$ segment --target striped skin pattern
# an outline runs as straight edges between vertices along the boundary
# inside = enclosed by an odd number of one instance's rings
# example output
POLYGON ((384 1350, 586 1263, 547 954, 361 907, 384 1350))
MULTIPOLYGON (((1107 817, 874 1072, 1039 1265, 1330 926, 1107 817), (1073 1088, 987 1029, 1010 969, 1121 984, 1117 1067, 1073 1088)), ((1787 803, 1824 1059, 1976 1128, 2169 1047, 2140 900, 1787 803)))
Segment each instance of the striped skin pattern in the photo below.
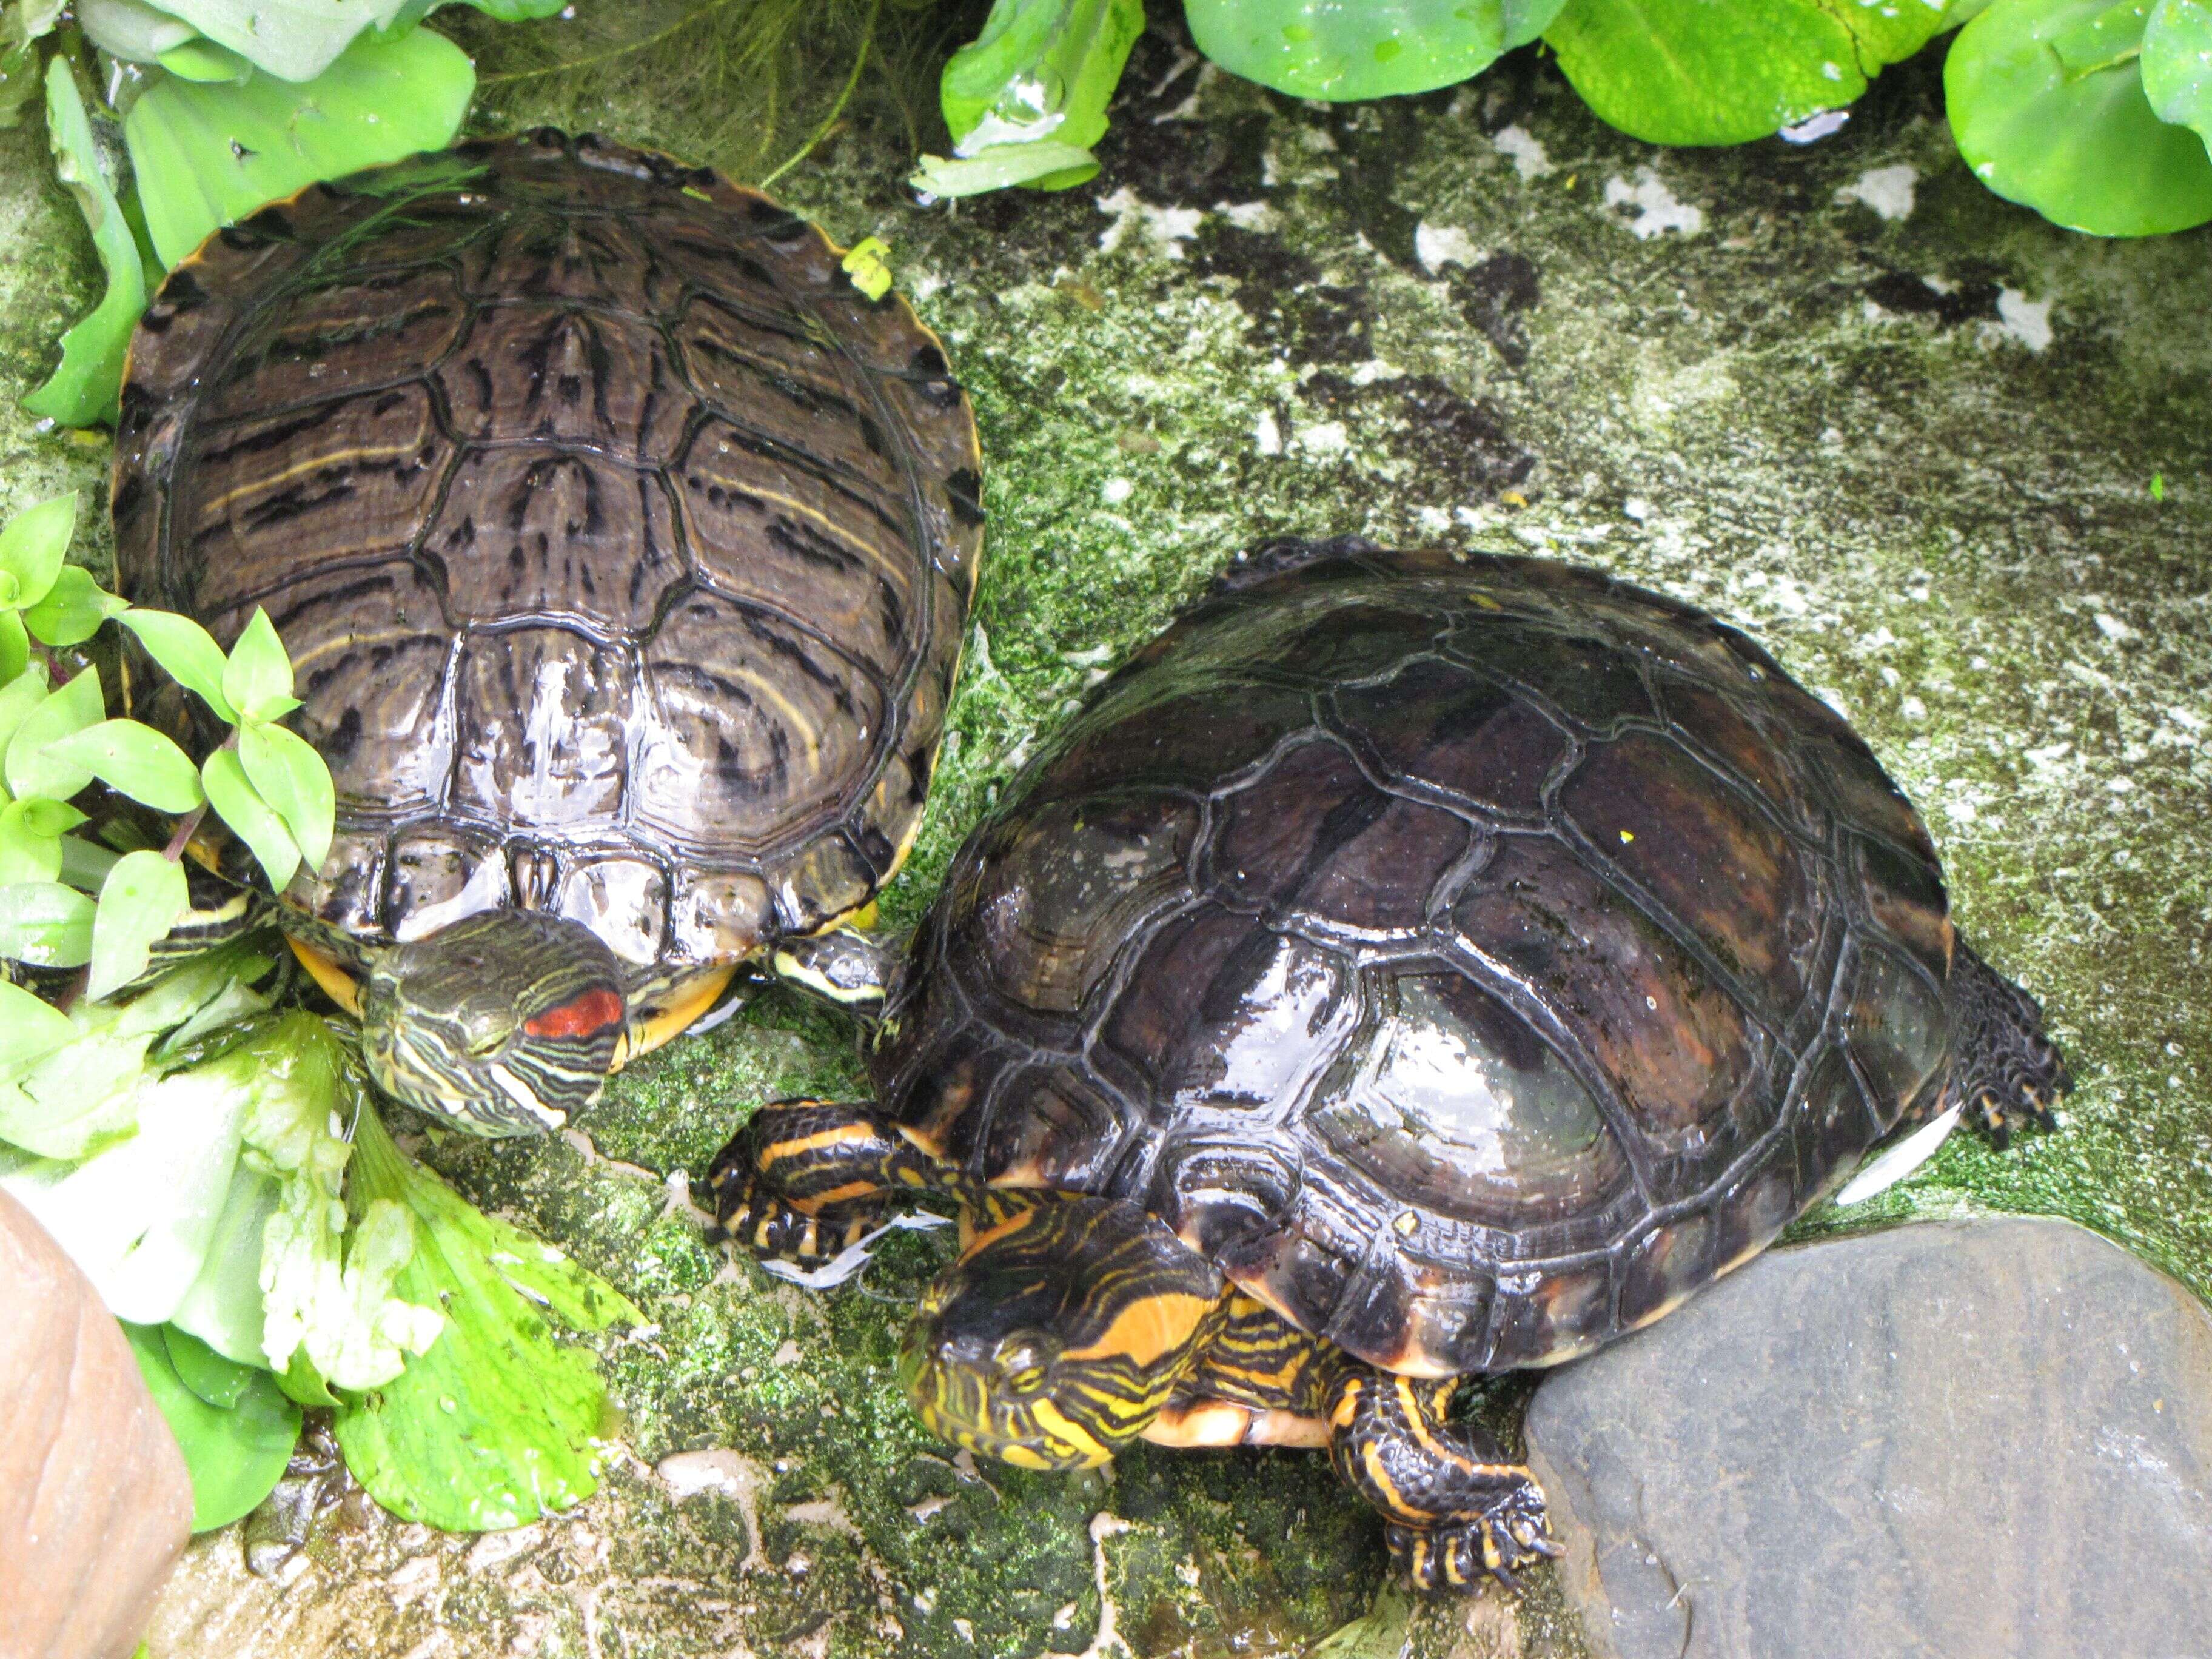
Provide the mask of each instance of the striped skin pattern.
POLYGON ((764 1105, 715 1159, 708 1178, 719 1223, 757 1256, 806 1261, 860 1234, 890 1202, 938 1193, 963 1204, 963 1252, 927 1288, 901 1341, 900 1378, 927 1427, 961 1448, 1031 1470, 1097 1467, 1139 1437, 1175 1446, 1279 1445, 1326 1447, 1341 1475, 1385 1517, 1389 1546, 1419 1589, 1464 1589, 1483 1571, 1510 1584, 1513 1570, 1557 1549, 1545 1526, 1541 1498, 1525 1468, 1508 1462, 1479 1430, 1443 1420, 1453 1386, 1389 1376, 1308 1334, 1244 1294, 1155 1218, 1127 1204, 1062 1192, 981 1186, 934 1159, 866 1109, 803 1098, 764 1105))
MULTIPOLYGON (((286 640, 303 704, 291 721, 330 763, 338 795, 333 851, 282 894, 288 929, 348 968, 477 911, 507 906, 567 916, 620 958, 636 1053, 704 1010, 733 968, 863 910, 912 845, 933 765, 981 553, 979 456, 971 409, 936 339, 901 299, 861 295, 820 230, 718 175, 594 138, 545 131, 463 146, 311 188, 219 232, 171 275, 139 325, 123 391, 112 495, 120 591, 198 619, 226 646, 261 606, 286 640)), ((131 663, 143 714, 204 749, 220 736, 185 697, 131 663)), ((410 1075, 464 1074, 457 1056, 393 1052, 410 1075)), ((479 1096, 485 1127, 515 1128, 513 1103, 479 1096)))
POLYGON ((363 1053, 380 1086, 420 1109, 487 1133, 550 1133, 597 1100, 616 1061, 629 1022, 620 965, 602 942, 577 923, 538 912, 501 909, 467 917, 423 940, 394 948, 374 957, 362 994, 363 1053))

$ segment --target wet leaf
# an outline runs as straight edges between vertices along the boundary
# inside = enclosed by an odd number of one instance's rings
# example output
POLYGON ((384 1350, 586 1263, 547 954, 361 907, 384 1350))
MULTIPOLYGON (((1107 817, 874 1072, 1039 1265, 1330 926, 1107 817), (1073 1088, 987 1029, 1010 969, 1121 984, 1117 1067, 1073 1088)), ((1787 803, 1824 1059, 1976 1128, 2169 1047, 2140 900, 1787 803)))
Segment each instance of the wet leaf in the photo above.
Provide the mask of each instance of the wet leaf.
POLYGON ((2148 100, 2160 120, 2193 130, 2212 152, 2212 0, 2160 0, 2149 15, 2142 38, 2141 72, 2148 100))
POLYGON ((1949 119, 1960 152, 1983 182, 2002 197, 2028 205, 2059 224, 2100 235, 2137 236, 2179 230, 2212 219, 2212 156, 2194 131, 2163 121, 2152 108, 2138 61, 2144 21, 2140 7, 2103 0, 1997 0, 1962 30, 1946 59, 1945 80, 1949 119))
POLYGON ((172 1323, 160 1327, 166 1351, 183 1384, 207 1404, 223 1410, 234 1408, 257 1377, 267 1376, 267 1368, 241 1364, 217 1352, 207 1344, 172 1323))
POLYGON ((131 720, 106 720, 51 745, 50 758, 82 768, 117 791, 159 811, 179 816, 200 806, 204 799, 198 768, 172 739, 152 727, 131 720))
POLYGON ((402 1158, 373 1111, 364 1111, 357 1132, 347 1202, 357 1217, 379 1200, 401 1204, 414 1218, 416 1250, 394 1282, 394 1294, 445 1313, 447 1330, 389 1386, 346 1405, 335 1427, 349 1469, 381 1505, 403 1517, 458 1532, 512 1528, 582 1501, 597 1486, 590 1439, 599 1428, 606 1393, 590 1350, 555 1341, 548 1314, 578 1330, 597 1331, 617 1322, 642 1322, 643 1314, 611 1286, 557 1251, 467 1204, 433 1174, 402 1158))
POLYGON ((282 1477, 298 1438, 302 1418, 299 1408, 282 1395, 266 1372, 255 1372, 228 1409, 217 1407, 194 1392, 179 1374, 161 1327, 125 1323, 124 1328, 155 1402, 183 1450, 194 1492, 193 1532, 201 1534, 237 1520, 260 1504, 282 1477))
MULTIPOLYGON (((1088 153, 1107 131, 1107 108, 1145 20, 1141 0, 997 0, 979 38, 953 55, 943 74, 940 103, 959 158, 1000 157, 1000 170, 1009 180, 1048 189, 1067 188, 1096 175, 1098 165, 1088 153), (1044 172, 1006 161, 1008 151, 1049 144, 1057 164, 1044 172), (1063 149, 1081 153, 1073 162, 1056 161, 1063 149)), ((924 158, 923 174, 930 173, 938 158, 924 158)))
POLYGON ((59 180, 71 192, 91 233, 108 284, 98 306, 63 336, 61 361, 48 379, 22 401, 26 410, 40 417, 77 427, 114 422, 125 356, 132 331, 147 302, 145 269, 136 239, 102 173, 88 117, 64 54, 57 54, 48 63, 46 79, 49 135, 59 180))
POLYGON ((189 905, 188 883, 181 866, 156 851, 144 850, 127 854, 113 866, 101 887, 93 926, 88 996, 101 1000, 131 983, 147 970, 153 945, 167 935, 189 905))
POLYGON ((0 1076, 13 1075, 75 1037, 76 1029, 65 1016, 27 989, 0 980, 0 1076))
POLYGON ((364 30, 386 23, 404 9, 406 0, 163 0, 162 9, 191 24, 198 33, 242 56, 271 76, 290 82, 307 82, 325 72, 364 30))
POLYGON ((44 700, 47 691, 46 671, 43 663, 35 665, 0 683, 0 755, 4 753, 23 719, 44 700))
MULTIPOLYGON (((125 116, 125 133, 153 246, 164 264, 173 268, 216 229, 318 180, 333 179, 450 143, 467 107, 475 79, 468 58, 449 41, 425 29, 392 39, 363 38, 305 85, 259 75, 243 86, 205 85, 170 76, 145 88, 125 116)), ((246 49, 203 23, 204 33, 235 51, 246 49)), ((367 21, 367 8, 344 5, 349 18, 367 21)))
POLYGON ((196 40, 198 31, 178 16, 139 0, 75 0, 74 15, 88 40, 98 48, 113 57, 131 62, 153 63, 164 52, 196 40))
POLYGON ((1945 26, 1942 9, 1923 0, 1898 0, 1896 4, 1825 3, 1816 0, 1569 0, 1544 33, 1569 80, 1599 116, 1636 137, 1668 144, 1717 144, 1747 142, 1857 99, 1880 69, 1911 55, 1945 26))
POLYGON ((1370 0, 1352 6, 1337 0, 1186 0, 1189 26, 1199 49, 1225 70, 1297 97, 1358 100, 1426 91, 1468 79, 1489 66, 1502 52, 1536 39, 1559 11, 1562 0, 1370 0))

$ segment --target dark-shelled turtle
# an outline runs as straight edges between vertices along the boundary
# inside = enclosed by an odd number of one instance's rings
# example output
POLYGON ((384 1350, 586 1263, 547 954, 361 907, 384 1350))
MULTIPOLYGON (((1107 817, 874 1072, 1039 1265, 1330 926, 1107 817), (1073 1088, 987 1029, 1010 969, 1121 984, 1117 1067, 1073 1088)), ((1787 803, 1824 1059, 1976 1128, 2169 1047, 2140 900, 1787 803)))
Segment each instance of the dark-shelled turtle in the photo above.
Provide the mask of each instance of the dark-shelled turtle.
POLYGON ((879 1106, 792 1102, 762 1109, 713 1172, 719 1214, 755 1250, 789 1256, 848 1240, 891 1195, 935 1188, 966 1206, 964 1251, 927 1291, 903 1346, 904 1377, 927 1423, 961 1445, 1032 1468, 1095 1464, 1137 1436, 1176 1445, 1326 1445, 1339 1472, 1389 1520, 1389 1544, 1421 1587, 1460 1586, 1551 1552, 1539 1491, 1498 1446, 1445 1413, 1458 1378, 1561 1362, 1650 1322, 1762 1248, 1893 1127, 1960 1100, 1993 1134, 2048 1114, 2067 1077, 2034 1003, 1955 937, 1936 855, 1918 817, 1850 726, 1739 632, 1693 609, 1578 568, 1537 560, 1385 551, 1351 542, 1277 546, 1242 569, 1105 684, 964 845, 895 988, 869 1057, 879 1106))
POLYGON ((362 1014, 373 1069, 396 1094, 487 1134, 547 1129, 597 1097, 609 1070, 681 1030, 718 1001, 740 963, 766 962, 848 1002, 867 1000, 866 953, 824 933, 859 918, 905 856, 919 823, 976 575, 981 528, 974 417, 937 340, 902 301, 859 292, 823 234, 757 192, 653 155, 546 131, 422 156, 307 190, 216 234, 170 276, 139 327, 124 389, 114 486, 118 577, 129 598, 197 616, 225 644, 264 605, 296 665, 300 730, 330 762, 338 795, 336 843, 282 894, 281 921, 324 986, 362 1014))

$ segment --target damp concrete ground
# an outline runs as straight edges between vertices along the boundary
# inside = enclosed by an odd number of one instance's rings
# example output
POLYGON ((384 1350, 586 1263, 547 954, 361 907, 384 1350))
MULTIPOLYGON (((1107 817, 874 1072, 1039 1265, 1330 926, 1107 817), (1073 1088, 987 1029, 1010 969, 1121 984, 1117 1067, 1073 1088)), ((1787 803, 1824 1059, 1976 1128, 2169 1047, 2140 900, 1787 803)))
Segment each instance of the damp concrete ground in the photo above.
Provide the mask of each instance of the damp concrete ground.
MULTIPOLYGON (((838 134, 779 187, 845 242, 877 234, 974 392, 984 437, 991 540, 975 631, 927 831, 885 908, 908 921, 994 792, 1102 669, 1154 630, 1240 546, 1293 531, 1540 551, 1593 562, 1730 615, 1857 724, 1926 814, 1949 865, 1959 915, 1985 955, 2042 996, 2080 1079, 2060 1132, 1998 1156, 1961 1135, 1917 1177, 1858 1212, 1808 1218, 1805 1232, 1988 1209, 2067 1215, 2212 1291, 2212 235, 2112 244, 2066 234, 1984 192, 1951 149, 1931 63, 1887 75, 1840 134, 1811 147, 1662 153, 1599 126, 1544 64, 1516 59, 1467 90, 1360 109, 1298 105, 1212 76, 1158 31, 1141 41, 1093 185, 923 211, 898 189, 906 141, 862 125, 838 134)), ((1295 1654, 1332 1635, 1331 1654, 1572 1655, 1581 1650, 1555 1584, 1538 1574, 1527 1597, 1419 1609, 1387 1592, 1378 1529, 1311 1455, 1133 1452, 1108 1475, 1039 1476, 950 1458, 909 1419, 890 1376, 896 1328, 945 1245, 902 1235, 860 1281, 824 1297, 776 1285, 708 1245, 684 1185, 760 1098, 859 1085, 850 1029, 772 994, 737 1020, 631 1071, 574 1140, 423 1148, 471 1196, 556 1238, 649 1310, 653 1324, 604 1344, 621 1407, 597 1498, 514 1535, 448 1539, 347 1505, 276 1583, 248 1577, 234 1532, 196 1543, 154 1632, 158 1659, 750 1655, 1295 1654)), ((30 133, 0 134, 0 507, 80 483, 97 563, 105 444, 35 430, 14 406, 96 283, 89 248, 30 133)), ((586 112, 609 132, 645 144, 697 128, 680 100, 629 91, 586 112)), ((1510 1419, 1520 1395, 1508 1384, 1482 1405, 1510 1419)))

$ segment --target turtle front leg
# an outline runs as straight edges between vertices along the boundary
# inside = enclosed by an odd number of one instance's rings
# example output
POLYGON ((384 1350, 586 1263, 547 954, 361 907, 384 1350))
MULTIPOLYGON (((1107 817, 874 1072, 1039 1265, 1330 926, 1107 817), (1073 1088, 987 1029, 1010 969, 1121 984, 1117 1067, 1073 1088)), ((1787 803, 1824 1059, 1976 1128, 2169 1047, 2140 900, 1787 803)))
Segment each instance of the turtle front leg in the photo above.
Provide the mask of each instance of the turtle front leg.
POLYGON ((1385 1517, 1387 1546, 1421 1591, 1463 1590, 1483 1571, 1510 1588, 1516 1570, 1562 1552, 1550 1534, 1543 1495, 1527 1467, 1510 1462, 1484 1431, 1446 1420, 1443 1414, 1456 1382, 1395 1376, 1343 1356, 1328 1382, 1329 1456, 1338 1474, 1385 1517))
POLYGON ((1962 939, 1957 943, 1951 979, 1951 999, 1960 1034, 1952 1075, 1939 1103, 1943 1108, 1963 1099, 1966 1116, 2001 1150, 2008 1144, 2013 1130, 2024 1123, 2046 1129, 2055 1127, 2052 1103, 2071 1087, 2071 1078, 2060 1051, 2045 1031, 2041 1006, 2031 994, 1995 970, 1962 939))
POLYGON ((773 1102, 760 1108, 716 1157, 707 1175, 718 1224, 732 1237, 764 1259, 805 1261, 836 1253, 877 1225, 890 1196, 946 1187, 951 1176, 867 1106, 803 1098, 773 1102))

